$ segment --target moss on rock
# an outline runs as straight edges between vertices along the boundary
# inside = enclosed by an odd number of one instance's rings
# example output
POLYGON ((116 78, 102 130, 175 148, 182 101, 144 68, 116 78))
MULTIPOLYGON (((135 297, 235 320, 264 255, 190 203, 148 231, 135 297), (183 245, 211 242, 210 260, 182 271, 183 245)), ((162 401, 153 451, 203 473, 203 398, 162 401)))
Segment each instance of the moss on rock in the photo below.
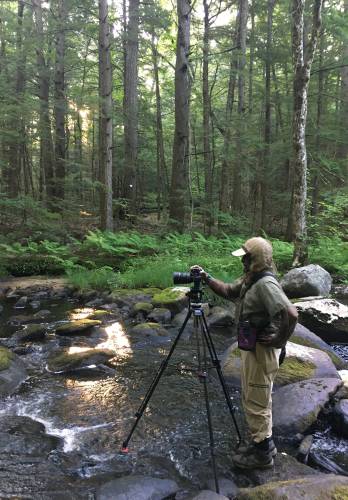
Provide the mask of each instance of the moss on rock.
POLYGON ((94 364, 106 363, 110 359, 116 355, 113 351, 105 349, 87 349, 80 352, 70 353, 68 350, 64 350, 58 353, 51 355, 48 360, 48 369, 55 372, 62 371, 66 371, 83 367, 94 364))
POLYGON ((337 369, 342 369, 346 367, 347 365, 343 359, 342 359, 328 348, 329 349, 324 349, 321 347, 316 343, 306 338, 302 337, 298 335, 292 335, 290 340, 294 343, 300 345, 302 345, 306 347, 315 348, 320 350, 326 353, 330 358, 334 364, 337 369))
POLYGON ((337 486, 332 490, 331 495, 332 500, 347 500, 348 498, 348 486, 337 486))
POLYGON ((135 313, 140 312, 148 313, 153 310, 153 306, 151 303, 147 302, 139 302, 135 304, 133 309, 135 313))
POLYGON ((87 319, 83 319, 71 321, 57 325, 56 329, 56 333, 60 335, 66 335, 83 332, 95 326, 99 326, 103 323, 99 320, 94 320, 85 318, 87 319))
POLYGON ((0 371, 2 371, 8 369, 10 365, 14 358, 14 354, 9 350, 7 348, 1 347, 0 348, 0 371))
POLYGON ((186 294, 189 288, 186 287, 173 287, 162 290, 160 293, 155 294, 152 299, 152 302, 155 307, 165 307, 175 313, 179 312, 184 308, 188 301, 186 294))
POLYGON ((275 382, 279 385, 284 385, 312 378, 314 376, 316 365, 312 362, 291 356, 285 358, 284 362, 281 366, 277 374, 275 382))

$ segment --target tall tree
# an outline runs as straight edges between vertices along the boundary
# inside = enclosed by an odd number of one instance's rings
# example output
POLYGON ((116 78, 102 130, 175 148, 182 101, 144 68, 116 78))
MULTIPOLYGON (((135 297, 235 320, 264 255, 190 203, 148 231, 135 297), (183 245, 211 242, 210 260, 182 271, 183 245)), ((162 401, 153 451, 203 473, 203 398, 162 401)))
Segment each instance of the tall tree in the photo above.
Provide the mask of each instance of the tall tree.
POLYGON ((113 145, 112 114, 112 71, 110 50, 111 40, 111 36, 110 25, 108 19, 108 5, 107 0, 99 0, 99 103, 99 165, 101 189, 100 192, 100 215, 101 219, 100 224, 102 229, 113 230, 112 193, 112 149, 113 145))
POLYGON ((128 21, 125 35, 126 39, 125 43, 124 94, 124 146, 125 150, 124 191, 124 197, 130 201, 131 209, 134 213, 137 209, 138 179, 138 167, 137 163, 138 149, 138 49, 139 27, 139 0, 129 0, 128 17, 128 21))
POLYGON ((190 24, 191 8, 189 0, 177 0, 177 15, 178 23, 176 49, 175 82, 175 125, 173 149, 172 172, 170 194, 169 216, 173 227, 181 232, 184 230, 187 204, 188 184, 188 172, 187 168, 188 164, 189 148, 189 121, 190 87, 189 62, 190 32, 190 24))
POLYGON ((57 24, 56 35, 55 68, 54 85, 55 83, 54 108, 55 130, 55 196, 60 200, 64 199, 65 167, 65 151, 66 147, 65 128, 66 103, 65 90, 65 25, 67 16, 65 0, 58 0, 57 5, 57 24))
POLYGON ((321 12, 323 0, 314 0, 311 35, 304 51, 304 20, 305 0, 292 0, 292 46, 294 66, 294 80, 293 84, 294 92, 293 117, 293 161, 294 177, 292 219, 293 237, 294 245, 293 266, 304 264, 307 259, 307 236, 306 213, 307 185, 307 156, 305 136, 307 115, 308 88, 310 77, 310 73, 321 25, 321 12))
POLYGON ((36 32, 36 47, 39 93, 40 106, 39 119, 40 153, 40 192, 42 196, 45 187, 46 199, 48 206, 53 206, 54 190, 54 175, 53 152, 53 146, 49 103, 50 85, 50 63, 48 57, 46 58, 44 50, 45 46, 45 42, 42 9, 42 0, 32 0, 36 32))

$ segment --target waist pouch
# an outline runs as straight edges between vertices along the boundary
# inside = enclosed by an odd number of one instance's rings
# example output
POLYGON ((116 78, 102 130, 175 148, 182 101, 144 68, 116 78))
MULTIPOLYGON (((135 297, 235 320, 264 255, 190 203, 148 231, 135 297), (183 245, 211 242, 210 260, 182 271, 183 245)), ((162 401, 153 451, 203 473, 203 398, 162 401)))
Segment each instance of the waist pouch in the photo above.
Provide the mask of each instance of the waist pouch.
POLYGON ((237 331, 238 333, 237 337, 239 349, 247 351, 254 351, 256 346, 257 330, 255 327, 252 327, 249 321, 245 320, 238 323, 238 327, 237 331))

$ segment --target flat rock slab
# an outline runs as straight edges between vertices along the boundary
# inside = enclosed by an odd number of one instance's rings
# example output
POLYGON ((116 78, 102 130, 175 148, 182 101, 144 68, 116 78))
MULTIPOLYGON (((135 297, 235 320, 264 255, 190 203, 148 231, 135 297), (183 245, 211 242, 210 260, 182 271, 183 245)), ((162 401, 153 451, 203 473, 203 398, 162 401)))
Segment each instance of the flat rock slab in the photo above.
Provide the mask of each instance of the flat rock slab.
POLYGON ((96 499, 99 500, 162 500, 167 497, 176 493, 179 489, 178 485, 173 481, 168 479, 160 479, 142 476, 128 476, 110 481, 101 486, 97 492, 96 499))
POLYGON ((59 324, 56 325, 55 330, 56 334, 61 335, 65 335, 85 333, 88 330, 95 326, 99 326, 103 323, 99 320, 85 319, 81 319, 79 320, 71 321, 59 324))
POLYGON ((299 301, 294 304, 298 309, 300 322, 326 342, 331 343, 348 343, 348 306, 344 305, 333 299, 314 299, 299 301))
POLYGON ((342 384, 341 379, 331 378, 325 378, 321 379, 312 379, 287 385, 277 390, 273 397, 273 426, 275 435, 289 435, 298 433, 302 433, 312 425, 316 421, 318 414, 342 384))
POLYGON ((305 477, 297 479, 292 479, 285 481, 272 482, 253 488, 241 489, 240 493, 237 495, 236 500, 290 500, 304 499, 305 500, 319 500, 323 499, 342 500, 348 498, 348 479, 347 477, 330 474, 319 474, 312 477, 305 477))
POLYGON ((115 352, 105 349, 86 349, 79 352, 75 352, 69 353, 69 350, 64 350, 53 353, 48 359, 47 365, 48 371, 56 373, 69 372, 69 371, 91 366, 98 365, 106 363, 115 356, 115 352))

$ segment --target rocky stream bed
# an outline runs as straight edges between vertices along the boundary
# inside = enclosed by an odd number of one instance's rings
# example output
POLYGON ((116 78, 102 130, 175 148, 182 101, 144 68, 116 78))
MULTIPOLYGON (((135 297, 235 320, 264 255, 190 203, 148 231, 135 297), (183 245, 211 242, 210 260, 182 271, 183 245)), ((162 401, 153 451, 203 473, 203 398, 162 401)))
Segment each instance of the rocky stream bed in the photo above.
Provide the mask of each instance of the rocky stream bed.
MULTIPOLYGON (((216 498, 211 465, 206 413, 202 385, 197 376, 196 340, 189 323, 130 443, 128 455, 119 452, 134 420, 134 415, 156 371, 165 357, 185 317, 186 291, 145 289, 136 291, 116 291, 112 294, 76 293, 61 280, 20 282, 14 280, 0 284, 0 396, 0 498, 79 499, 212 499, 216 498)), ((343 344, 331 347, 300 324, 296 332, 297 342, 290 344, 287 361, 280 373, 274 394, 275 432, 279 451, 274 470, 245 473, 233 468, 231 457, 237 439, 220 385, 209 368, 209 391, 216 446, 216 459, 221 493, 230 498, 319 498, 314 492, 327 491, 348 496, 348 388, 342 382, 347 373, 348 347, 343 344), (301 459, 312 467, 295 460, 302 445, 301 459), (303 488, 314 496, 303 496, 303 488)), ((205 310, 217 351, 222 357, 225 374, 241 431, 245 434, 238 384, 238 354, 230 347, 233 330, 233 309, 206 306, 205 310)))

